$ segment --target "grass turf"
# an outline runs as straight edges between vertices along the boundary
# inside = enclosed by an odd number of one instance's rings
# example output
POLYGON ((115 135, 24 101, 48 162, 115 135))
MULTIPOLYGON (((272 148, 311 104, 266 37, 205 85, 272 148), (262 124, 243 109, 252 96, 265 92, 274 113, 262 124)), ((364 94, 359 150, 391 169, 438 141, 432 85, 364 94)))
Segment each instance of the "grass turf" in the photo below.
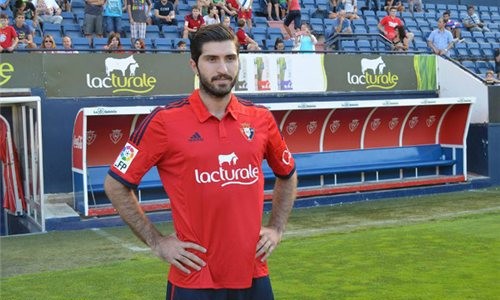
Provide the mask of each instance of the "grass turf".
MULTIPOLYGON (((414 198, 366 202, 309 209, 294 210, 287 235, 270 260, 271 277, 277 299, 495 299, 500 293, 497 282, 500 277, 500 220, 500 192, 497 188, 484 191, 479 191, 414 198)), ((52 232, 45 234, 0 238, 2 275, 0 290, 3 299, 164 299, 167 264, 162 263, 147 251, 137 251, 141 245, 125 227, 102 230, 105 234, 90 230, 74 232, 52 232)), ((167 231, 172 228, 169 223, 160 226, 167 231)))

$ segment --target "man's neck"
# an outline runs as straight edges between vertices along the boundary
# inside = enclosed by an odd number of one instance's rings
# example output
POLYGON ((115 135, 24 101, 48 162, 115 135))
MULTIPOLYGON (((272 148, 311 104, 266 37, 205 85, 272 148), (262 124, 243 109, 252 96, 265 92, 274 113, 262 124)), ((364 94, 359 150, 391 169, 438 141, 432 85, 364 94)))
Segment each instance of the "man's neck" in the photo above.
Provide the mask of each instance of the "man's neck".
POLYGON ((199 91, 200 97, 205 106, 210 113, 211 114, 220 120, 221 120, 225 113, 231 98, 231 94, 229 94, 221 98, 211 95, 207 94, 204 90, 200 89, 199 91))

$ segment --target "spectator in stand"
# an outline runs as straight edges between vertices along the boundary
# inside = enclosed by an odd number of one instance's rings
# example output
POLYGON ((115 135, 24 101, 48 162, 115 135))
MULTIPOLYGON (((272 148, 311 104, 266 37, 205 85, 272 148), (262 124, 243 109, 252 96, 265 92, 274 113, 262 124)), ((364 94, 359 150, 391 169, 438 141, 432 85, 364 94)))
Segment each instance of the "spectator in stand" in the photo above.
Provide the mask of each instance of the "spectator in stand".
POLYGON ((106 0, 104 7, 104 12, 103 12, 105 31, 108 36, 112 32, 116 32, 122 34, 123 32, 122 21, 122 17, 123 13, 127 8, 126 4, 126 0, 106 0))
POLYGON ((55 0, 33 0, 33 4, 36 8, 37 13, 38 17, 42 23, 46 23, 61 24, 63 19, 61 15, 61 9, 58 5, 55 0))
POLYGON ((294 29, 296 30, 300 30, 301 24, 301 8, 298 0, 288 0, 288 11, 283 23, 284 28, 290 39, 293 39, 293 35, 289 26, 293 20, 294 24, 294 29))
POLYGON ((423 5, 422 0, 409 0, 409 10, 411 13, 416 12, 423 12, 423 5))
POLYGON ((300 30, 296 34, 295 42, 295 46, 294 48, 300 52, 314 52, 315 50, 315 45, 317 44, 317 40, 315 36, 312 34, 310 25, 307 23, 303 23, 301 26, 300 30))
POLYGON ((247 28, 250 32, 252 29, 252 25, 253 27, 252 20, 253 14, 252 10, 252 6, 253 0, 248 0, 250 1, 247 8, 240 6, 240 9, 238 15, 238 19, 242 19, 245 20, 247 28))
MULTIPOLYGON (((213 5, 217 7, 219 16, 223 17, 227 14, 229 14, 232 12, 227 8, 226 3, 226 1, 224 0, 212 0, 211 6, 212 5, 213 5)), ((210 6, 208 9, 210 10, 210 6)))
POLYGON ((187 51, 187 47, 186 42, 185 42, 181 40, 181 41, 178 42, 176 46, 177 46, 177 50, 182 51, 187 51))
POLYGON ((225 16, 223 19, 223 25, 227 27, 231 31, 234 33, 234 31, 231 25, 231 20, 229 16, 225 16))
POLYGON ((18 39, 16 31, 12 26, 8 25, 9 21, 8 15, 4 13, 0 13, 0 53, 12 53, 16 48, 18 43, 18 39))
POLYGON ((153 23, 159 26, 160 30, 162 29, 162 25, 173 26, 177 26, 178 23, 176 19, 174 4, 168 0, 159 0, 154 3, 154 14, 153 23))
POLYGON ((56 53, 56 51, 53 51, 53 50, 57 48, 57 46, 54 39, 52 35, 48 34, 46 34, 43 38, 40 47, 40 49, 52 49, 52 51, 44 51, 42 52, 47 53, 56 53))
MULTIPOLYGON (((230 13, 228 13, 228 15, 233 16, 237 16, 240 10, 239 0, 226 0, 226 6, 230 13)), ((222 20, 225 18, 221 18, 222 20)), ((206 15, 205 13, 204 15, 206 15)))
POLYGON ((407 51, 409 48, 409 39, 405 30, 403 26, 402 26, 397 25, 395 29, 396 35, 394 39, 392 41, 392 47, 393 51, 407 51))
POLYGON ((467 14, 462 18, 462 22, 465 27, 470 31, 477 31, 488 32, 490 31, 488 27, 481 21, 479 17, 475 11, 475 9, 474 5, 469 5, 467 8, 467 14))
POLYGON ((218 14, 218 10, 216 6, 212 5, 210 5, 209 8, 209 14, 208 14, 203 17, 205 25, 217 24, 220 23, 220 19, 218 14))
POLYGON ((84 23, 83 27, 85 36, 91 41, 94 35, 99 38, 103 37, 103 8, 106 0, 85 0, 84 19, 84 23))
POLYGON ((427 40, 428 45, 432 50, 434 54, 439 55, 448 55, 448 51, 452 48, 454 44, 453 37, 450 31, 445 29, 445 23, 442 17, 438 19, 437 24, 438 28, 432 31, 429 36, 427 40))
POLYGON ((494 51, 495 69, 496 75, 497 73, 497 78, 500 79, 500 48, 496 48, 494 51))
POLYGON ((338 11, 337 18, 335 18, 332 27, 332 33, 331 31, 332 36, 336 34, 343 33, 348 33, 348 34, 352 33, 351 22, 346 16, 346 12, 342 9, 338 11))
POLYGON ((28 48, 29 45, 33 43, 33 33, 30 28, 26 23, 25 25, 25 17, 23 12, 22 11, 18 11, 16 15, 15 22, 12 27, 13 27, 17 34, 18 38, 17 48, 20 49, 28 48))
POLYGON ((184 27, 183 38, 187 38, 191 39, 193 38, 195 33, 203 26, 204 26, 204 20, 201 14, 200 9, 198 6, 194 6, 193 5, 191 14, 186 15, 184 19, 185 20, 184 25, 184 27))
POLYGON ((328 14, 328 18, 333 19, 335 19, 337 16, 337 12, 338 14, 340 0, 329 0, 328 14))
POLYGON ((274 44, 274 50, 277 52, 284 52, 285 50, 285 46, 284 42, 281 38, 277 37, 274 44))
MULTIPOLYGON (((383 33, 386 38, 392 42, 396 38, 397 34, 395 30, 396 26, 400 26, 404 27, 404 23, 396 16, 397 8, 393 6, 389 11, 389 15, 381 19, 378 25, 379 30, 383 33)), ((413 39, 414 35, 410 32, 405 32, 405 35, 408 40, 408 45, 413 39)))
POLYGON ((394 5, 395 0, 387 0, 385 1, 384 10, 387 11, 389 13, 391 7, 395 6, 398 12, 402 12, 406 9, 405 8, 401 1, 397 0, 395 4, 394 5))
POLYGON ((62 40, 64 52, 63 50, 61 53, 71 54, 74 54, 79 53, 78 51, 74 50, 71 37, 68 36, 64 36, 62 40))
POLYGON ((463 39, 461 39, 461 31, 462 25, 460 22, 450 19, 450 16, 451 12, 449 11, 445 11, 442 16, 445 23, 445 29, 449 30, 452 34, 454 38, 454 42, 456 43, 463 42, 463 39))
POLYGON ((496 78, 495 79, 494 71, 492 70, 487 70, 486 74, 485 75, 485 79, 484 79, 487 84, 496 84, 500 83, 500 80, 496 78))
POLYGON ((16 16, 18 11, 19 12, 23 12, 25 16, 25 22, 30 28, 31 32, 34 32, 36 27, 38 27, 38 17, 35 6, 34 6, 32 2, 30 1, 17 0, 15 3, 15 8, 14 12, 16 16))
POLYGON ((145 53, 146 51, 146 46, 144 40, 140 39, 137 39, 133 44, 133 53, 145 53))
POLYGON ((127 10, 129 15, 131 35, 131 40, 132 44, 138 38, 145 40, 147 20, 150 13, 151 5, 151 0, 128 0, 127 5, 127 10))
POLYGON ((208 8, 210 4, 212 4, 211 0, 197 0, 197 2, 196 7, 197 5, 200 9, 202 16, 208 14, 208 8))
POLYGON ((120 34, 115 32, 114 32, 110 34, 109 34, 107 43, 103 48, 109 53, 123 53, 123 47, 121 43, 121 41, 120 34))
POLYGON ((244 19, 239 19, 237 25, 238 23, 238 29, 236 33, 237 38, 240 46, 242 50, 247 50, 254 51, 261 50, 257 42, 250 38, 244 29, 246 23, 244 19))
POLYGON ((10 0, 0 0, 0 8, 3 12, 4 11, 9 9, 9 6, 10 0))
POLYGON ((270 21, 275 20, 280 21, 280 12, 279 1, 277 0, 267 0, 267 19, 270 21), (275 18, 272 17, 272 11, 274 7, 275 18))
POLYGON ((379 0, 365 0, 365 8, 369 10, 378 11, 380 8, 379 0))
POLYGON ((358 0, 342 0, 342 3, 344 7, 345 12, 345 16, 350 20, 358 19, 359 17, 357 13, 358 12, 357 1, 358 0))

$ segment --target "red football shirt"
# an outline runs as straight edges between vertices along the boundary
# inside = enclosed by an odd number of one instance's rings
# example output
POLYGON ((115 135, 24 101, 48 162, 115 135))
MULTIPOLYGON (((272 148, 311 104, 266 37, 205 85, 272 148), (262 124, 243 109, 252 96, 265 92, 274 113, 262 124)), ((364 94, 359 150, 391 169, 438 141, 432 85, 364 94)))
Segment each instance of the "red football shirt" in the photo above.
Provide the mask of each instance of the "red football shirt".
POLYGON ((248 44, 246 38, 247 40, 247 35, 245 31, 241 28, 238 28, 237 32, 236 33, 236 37, 237 35, 238 42, 240 46, 244 46, 248 44))
POLYGON ((196 28, 198 29, 205 23, 202 15, 200 14, 197 19, 194 19, 192 15, 193 14, 187 14, 184 19, 188 22, 188 27, 192 29, 196 28))
POLYGON ((391 16, 385 16, 380 22, 380 24, 384 26, 384 30, 386 31, 386 37, 391 40, 393 40, 396 36, 395 27, 399 25, 399 26, 403 26, 403 22, 397 17, 392 18, 391 16))
POLYGON ((292 175, 296 167, 293 159, 271 113, 265 108, 240 99, 233 95, 221 121, 209 113, 199 97, 199 92, 195 91, 188 98, 158 109, 151 113, 135 131, 110 170, 110 175, 132 188, 138 185, 142 177, 152 166, 156 165, 165 189, 170 197, 174 225, 178 239, 199 244, 208 249, 206 254, 194 252, 208 264, 199 271, 193 270, 188 276, 172 266, 170 270, 169 279, 174 285, 187 288, 247 288, 251 286, 252 279, 268 275, 267 264, 255 258, 256 249, 262 220, 264 194, 263 190, 262 159, 266 159, 276 175, 286 178, 292 175))
POLYGON ((11 26, 4 26, 6 27, 0 28, 0 46, 5 49, 12 46, 13 42, 12 41, 13 38, 17 37, 17 33, 13 27, 11 26))

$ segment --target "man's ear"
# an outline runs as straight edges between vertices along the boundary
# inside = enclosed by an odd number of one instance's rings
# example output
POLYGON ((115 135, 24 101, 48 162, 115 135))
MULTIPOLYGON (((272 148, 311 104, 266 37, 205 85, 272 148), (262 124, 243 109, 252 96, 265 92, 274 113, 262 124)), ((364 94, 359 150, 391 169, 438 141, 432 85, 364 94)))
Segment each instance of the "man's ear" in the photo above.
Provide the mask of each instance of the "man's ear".
POLYGON ((195 75, 198 75, 198 70, 196 62, 192 59, 190 59, 190 65, 195 75))

